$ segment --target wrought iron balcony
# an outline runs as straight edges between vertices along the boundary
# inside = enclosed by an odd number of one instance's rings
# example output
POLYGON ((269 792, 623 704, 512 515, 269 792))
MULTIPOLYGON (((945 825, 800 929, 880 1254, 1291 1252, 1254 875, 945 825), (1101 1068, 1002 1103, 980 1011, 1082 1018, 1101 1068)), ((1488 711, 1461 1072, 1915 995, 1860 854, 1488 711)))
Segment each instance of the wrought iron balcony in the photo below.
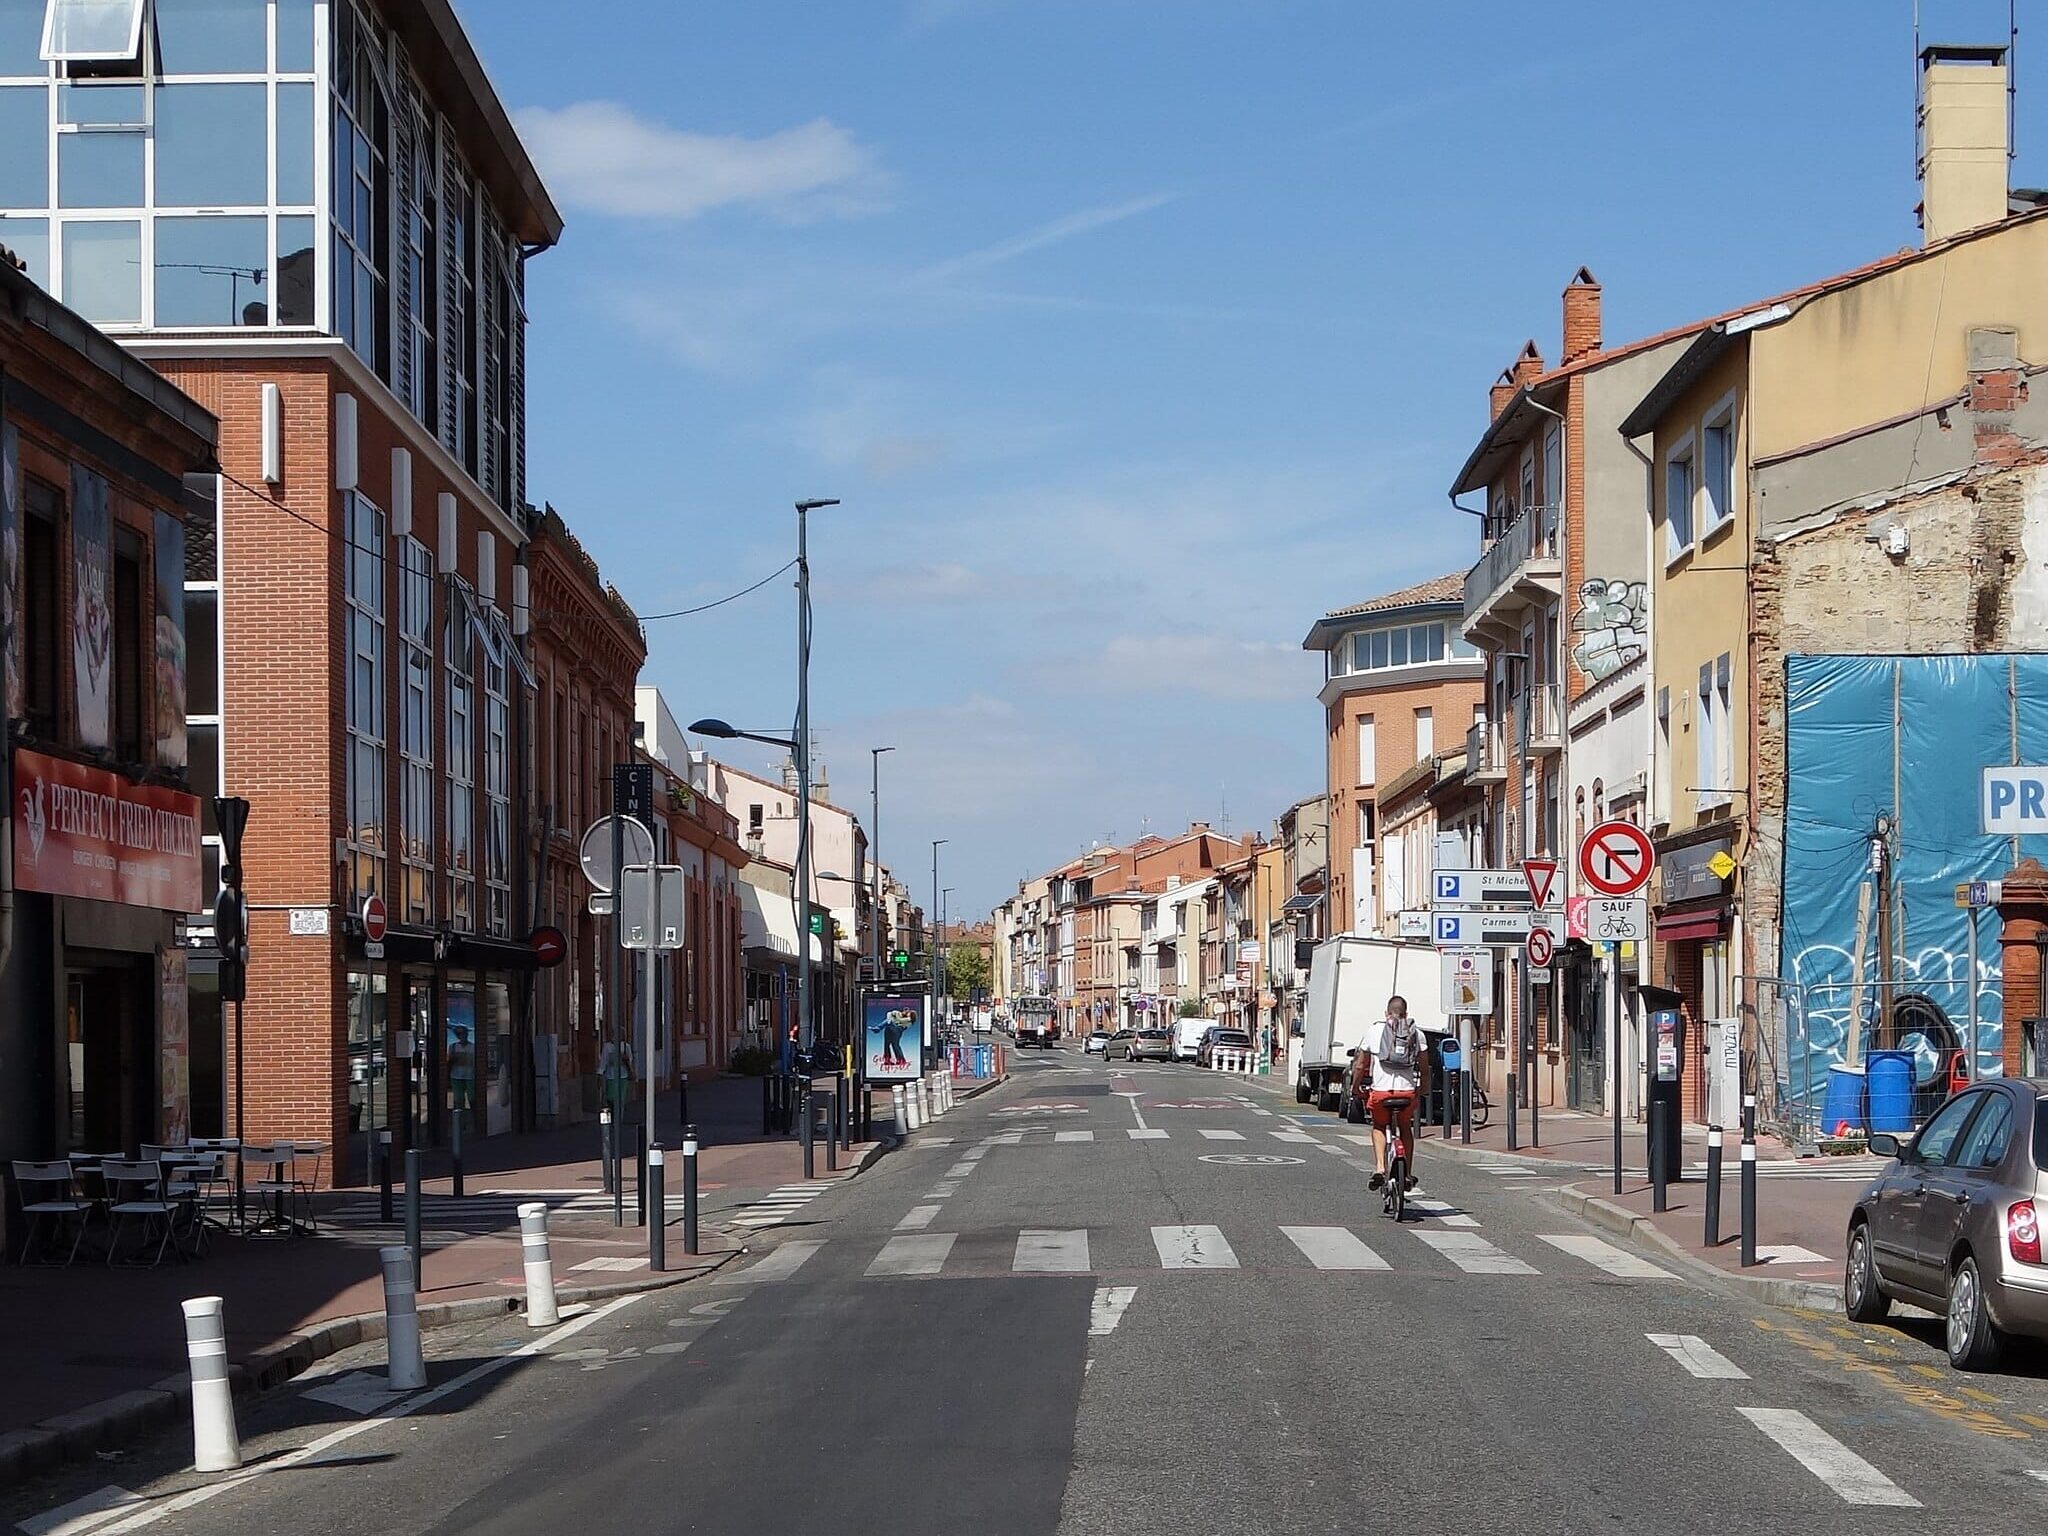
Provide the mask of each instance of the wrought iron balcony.
POLYGON ((1524 509, 1486 551, 1468 573, 1464 585, 1463 628, 1466 638, 1486 649, 1513 649, 1524 609, 1562 595, 1561 509, 1551 505, 1534 505, 1524 509))
POLYGON ((1522 738, 1525 754, 1545 754, 1559 751, 1562 747, 1564 726, 1560 686, 1554 683, 1532 685, 1521 701, 1522 738))
POLYGON ((1475 784, 1503 782, 1506 776, 1506 757, 1500 729, 1496 722, 1479 722, 1468 730, 1466 740, 1466 772, 1468 781, 1475 784))

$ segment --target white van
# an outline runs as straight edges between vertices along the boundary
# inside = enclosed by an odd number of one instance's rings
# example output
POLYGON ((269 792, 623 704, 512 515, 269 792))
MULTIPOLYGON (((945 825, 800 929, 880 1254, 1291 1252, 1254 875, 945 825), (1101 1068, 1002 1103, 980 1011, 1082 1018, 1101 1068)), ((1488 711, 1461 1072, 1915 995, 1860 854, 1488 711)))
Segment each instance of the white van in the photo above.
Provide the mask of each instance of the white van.
POLYGON ((1207 1016, 1196 1015, 1177 1019, 1174 1024, 1173 1037, 1172 1059, 1176 1061, 1193 1061, 1197 1059, 1202 1038, 1206 1032, 1217 1021, 1207 1016))

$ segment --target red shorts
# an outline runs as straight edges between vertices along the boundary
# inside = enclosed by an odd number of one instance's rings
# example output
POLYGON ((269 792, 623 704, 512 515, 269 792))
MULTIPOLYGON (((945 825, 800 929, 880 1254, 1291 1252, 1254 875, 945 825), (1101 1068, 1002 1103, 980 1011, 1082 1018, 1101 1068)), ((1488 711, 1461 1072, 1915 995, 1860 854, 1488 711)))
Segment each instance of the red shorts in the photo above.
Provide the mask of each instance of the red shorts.
POLYGON ((1420 1090, 1374 1090, 1368 1092, 1366 1107, 1373 1127, 1385 1131, 1397 1114, 1403 1126, 1412 1133, 1416 1122, 1417 1105, 1420 1097, 1420 1090), (1393 1101, 1406 1100, 1405 1104, 1397 1108, 1393 1101))

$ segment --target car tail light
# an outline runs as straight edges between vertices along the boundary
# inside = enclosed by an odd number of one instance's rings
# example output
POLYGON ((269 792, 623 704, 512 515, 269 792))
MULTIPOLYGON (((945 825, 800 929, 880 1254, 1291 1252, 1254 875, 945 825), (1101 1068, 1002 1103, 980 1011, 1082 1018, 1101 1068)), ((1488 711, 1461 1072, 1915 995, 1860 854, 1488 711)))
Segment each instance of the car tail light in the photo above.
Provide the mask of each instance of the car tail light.
POLYGON ((2042 1262, 2042 1249, 2040 1229, 2034 1204, 2031 1200, 2023 1200, 2014 1204, 2007 1213, 2007 1228, 2009 1249, 2014 1259, 2038 1265, 2042 1262))

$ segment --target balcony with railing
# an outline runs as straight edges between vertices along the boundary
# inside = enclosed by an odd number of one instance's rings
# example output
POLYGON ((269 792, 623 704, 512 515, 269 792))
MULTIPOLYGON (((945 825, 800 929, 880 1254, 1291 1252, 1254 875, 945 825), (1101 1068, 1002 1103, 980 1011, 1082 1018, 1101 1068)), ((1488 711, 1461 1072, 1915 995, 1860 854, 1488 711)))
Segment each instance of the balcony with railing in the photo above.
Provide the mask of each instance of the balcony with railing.
POLYGON ((1499 783, 1505 781, 1507 764, 1501 732, 1498 723, 1482 721, 1471 726, 1466 735, 1466 774, 1468 782, 1475 784, 1499 783))
POLYGON ((1552 505, 1533 505, 1524 509, 1487 549, 1465 578, 1462 624, 1466 638, 1484 649, 1514 649, 1525 610, 1561 596, 1563 583, 1561 525, 1562 508, 1552 505))
POLYGON ((1523 746, 1526 754, 1538 755, 1559 752, 1562 748, 1564 725, 1560 686, 1554 683, 1532 685, 1523 697, 1521 713, 1523 746))

